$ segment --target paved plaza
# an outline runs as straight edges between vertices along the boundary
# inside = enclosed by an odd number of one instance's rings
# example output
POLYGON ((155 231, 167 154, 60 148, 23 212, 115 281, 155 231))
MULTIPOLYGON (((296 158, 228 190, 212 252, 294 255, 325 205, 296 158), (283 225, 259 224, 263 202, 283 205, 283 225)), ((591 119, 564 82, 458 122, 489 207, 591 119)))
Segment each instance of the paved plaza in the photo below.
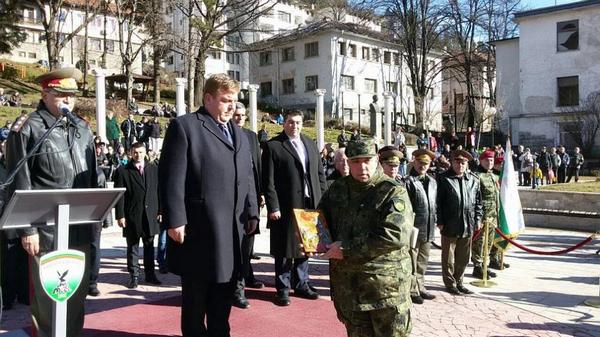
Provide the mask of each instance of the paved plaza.
MULTIPOLYGON (((477 293, 470 296, 453 296, 443 291, 440 266, 440 250, 432 249, 431 265, 426 281, 429 288, 438 298, 421 305, 413 305, 412 314, 414 325, 412 336, 576 336, 589 337, 600 336, 600 310, 583 304, 584 300, 599 296, 600 255, 594 254, 599 247, 597 239, 583 249, 564 255, 550 256, 529 254, 513 248, 505 259, 512 267, 500 272, 496 280, 497 286, 485 289, 470 286, 477 293)), ((172 298, 179 294, 178 277, 171 274, 158 276, 165 283, 161 286, 140 285, 138 289, 127 289, 124 285, 128 280, 125 258, 125 241, 117 227, 105 230, 102 239, 103 255, 99 289, 103 295, 88 300, 87 309, 89 315, 130 306, 172 298)), ((537 228, 527 228, 518 241, 534 249, 551 251, 566 248, 584 239, 590 234, 537 228)), ((4 313, 0 330, 0 336, 27 336, 21 329, 30 326, 28 307, 17 304, 14 309, 4 313)), ((262 256, 261 260, 254 261, 257 277, 266 283, 268 287, 273 287, 273 260, 268 254, 268 229, 261 228, 262 234, 257 237, 256 251, 262 256)), ((326 299, 328 295, 327 261, 316 260, 311 265, 314 284, 326 299)), ((323 300, 313 302, 321 306, 332 306, 330 301, 323 300)), ((332 319, 331 325, 339 331, 339 322, 332 319)), ((270 301, 266 298, 252 299, 249 301, 270 301)), ((274 289, 267 287, 267 291, 274 296, 274 289)), ((151 336, 163 336, 155 331, 151 336)), ((236 336, 235 325, 231 335, 236 336)), ((273 305, 272 310, 281 310, 273 305)), ((473 270, 469 266, 468 275, 473 270)), ((269 323, 266 317, 264 325, 269 323)))

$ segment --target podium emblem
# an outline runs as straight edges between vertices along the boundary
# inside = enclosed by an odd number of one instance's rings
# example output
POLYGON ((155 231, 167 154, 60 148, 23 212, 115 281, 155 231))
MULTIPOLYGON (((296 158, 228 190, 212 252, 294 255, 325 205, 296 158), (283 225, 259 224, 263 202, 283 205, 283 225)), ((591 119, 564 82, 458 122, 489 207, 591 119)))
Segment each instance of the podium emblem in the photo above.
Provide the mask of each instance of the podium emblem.
POLYGON ((62 250, 58 251, 54 251, 40 257, 40 278, 43 288, 48 296, 56 302, 65 302, 73 295, 80 285, 83 275, 85 267, 85 257, 84 253, 76 250, 62 250))

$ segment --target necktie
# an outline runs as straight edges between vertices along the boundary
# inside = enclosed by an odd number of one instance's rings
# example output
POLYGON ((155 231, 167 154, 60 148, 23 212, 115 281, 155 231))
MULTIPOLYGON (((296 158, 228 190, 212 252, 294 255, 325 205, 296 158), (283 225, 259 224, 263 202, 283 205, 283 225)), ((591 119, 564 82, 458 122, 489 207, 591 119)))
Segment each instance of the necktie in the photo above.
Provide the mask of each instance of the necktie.
POLYGON ((222 124, 218 124, 219 127, 225 137, 229 142, 231 144, 233 144, 233 141, 230 134, 228 129, 226 125, 222 124))
POLYGON ((140 174, 141 175, 143 176, 144 172, 144 167, 140 164, 138 164, 137 167, 140 174))

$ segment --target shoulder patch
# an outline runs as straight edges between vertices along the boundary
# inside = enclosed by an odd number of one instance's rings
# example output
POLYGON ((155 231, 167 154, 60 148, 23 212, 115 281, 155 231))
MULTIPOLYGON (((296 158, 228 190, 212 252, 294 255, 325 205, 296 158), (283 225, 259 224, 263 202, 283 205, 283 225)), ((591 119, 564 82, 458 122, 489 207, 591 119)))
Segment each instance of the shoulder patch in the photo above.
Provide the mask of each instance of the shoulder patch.
POLYGON ((16 119, 12 126, 11 131, 14 132, 19 132, 27 120, 29 116, 30 115, 25 115, 16 119))
POLYGON ((404 212, 405 208, 405 201, 400 198, 394 198, 390 201, 392 201, 392 206, 396 212, 404 212))

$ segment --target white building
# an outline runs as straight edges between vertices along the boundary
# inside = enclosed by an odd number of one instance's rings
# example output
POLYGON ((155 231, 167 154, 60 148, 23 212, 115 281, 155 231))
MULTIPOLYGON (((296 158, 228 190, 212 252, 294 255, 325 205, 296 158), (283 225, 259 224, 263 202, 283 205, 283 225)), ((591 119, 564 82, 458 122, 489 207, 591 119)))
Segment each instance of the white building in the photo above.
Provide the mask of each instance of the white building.
MULTIPOLYGON (((9 54, 4 54, 0 56, 11 61, 26 63, 36 63, 47 64, 48 60, 47 45, 44 37, 45 31, 42 22, 42 14, 37 6, 24 2, 20 9, 22 18, 18 24, 27 34, 27 40, 9 54)), ((119 46, 118 22, 115 16, 106 15, 106 35, 107 39, 106 50, 106 68, 109 74, 114 73, 122 73, 122 60, 120 55, 119 46)), ((103 52, 104 22, 104 15, 98 14, 88 25, 88 67, 93 68, 101 66, 101 57, 103 52)), ((82 25, 85 17, 84 1, 76 0, 66 0, 59 15, 57 26, 61 34, 69 34, 82 25)), ((84 29, 81 29, 77 34, 61 51, 59 61, 66 65, 77 65, 83 58, 84 42, 84 29)), ((133 73, 142 74, 142 53, 133 64, 133 73)), ((140 44, 139 40, 134 39, 133 44, 135 49, 140 44)), ((47 4, 45 11, 49 11, 47 4)))
MULTIPOLYGON (((397 122, 414 125, 415 118, 412 94, 407 84, 408 71, 400 56, 398 46, 388 42, 387 36, 380 32, 368 29, 363 25, 325 20, 321 20, 289 32, 277 35, 256 46, 270 46, 263 51, 252 53, 250 59, 250 78, 252 82, 261 85, 258 94, 260 103, 285 108, 301 109, 310 115, 314 113, 316 100, 315 89, 325 89, 326 93, 324 98, 326 114, 356 123, 360 121, 362 125, 369 125, 369 105, 372 101, 372 95, 378 95, 380 108, 384 105, 383 92, 392 92, 393 101, 391 109, 397 113, 397 122)), ((425 105, 427 113, 425 120, 426 126, 432 130, 441 130, 441 71, 438 77, 425 105)), ((431 62, 435 66, 439 66, 440 58, 434 57, 431 62)))
MULTIPOLYGON (((573 3, 521 12, 515 15, 520 31, 520 38, 496 41, 497 55, 498 108, 510 129, 510 133, 514 144, 523 144, 537 149, 542 145, 555 145, 562 144, 569 148, 576 146, 571 136, 566 130, 573 127, 572 114, 590 94, 600 91, 600 0, 589 0, 573 3)), ((585 125, 577 125, 576 128, 581 128, 585 125)))
MULTIPOLYGON (((238 33, 232 34, 226 37, 222 50, 214 50, 210 52, 205 64, 206 70, 205 75, 206 79, 213 74, 220 73, 225 73, 242 83, 242 88, 247 88, 249 77, 248 53, 235 52, 237 46, 249 44, 268 38, 278 33, 288 31, 304 24, 310 18, 310 14, 304 6, 297 4, 293 1, 281 1, 267 0, 270 4, 265 5, 265 9, 272 7, 266 14, 262 15, 245 29, 238 33)), ((167 11, 167 19, 175 36, 183 38, 187 41, 188 19, 182 12, 177 9, 167 11)), ((165 59, 165 65, 168 72, 174 73, 179 77, 186 77, 187 72, 186 59, 182 50, 169 53, 165 59)))

